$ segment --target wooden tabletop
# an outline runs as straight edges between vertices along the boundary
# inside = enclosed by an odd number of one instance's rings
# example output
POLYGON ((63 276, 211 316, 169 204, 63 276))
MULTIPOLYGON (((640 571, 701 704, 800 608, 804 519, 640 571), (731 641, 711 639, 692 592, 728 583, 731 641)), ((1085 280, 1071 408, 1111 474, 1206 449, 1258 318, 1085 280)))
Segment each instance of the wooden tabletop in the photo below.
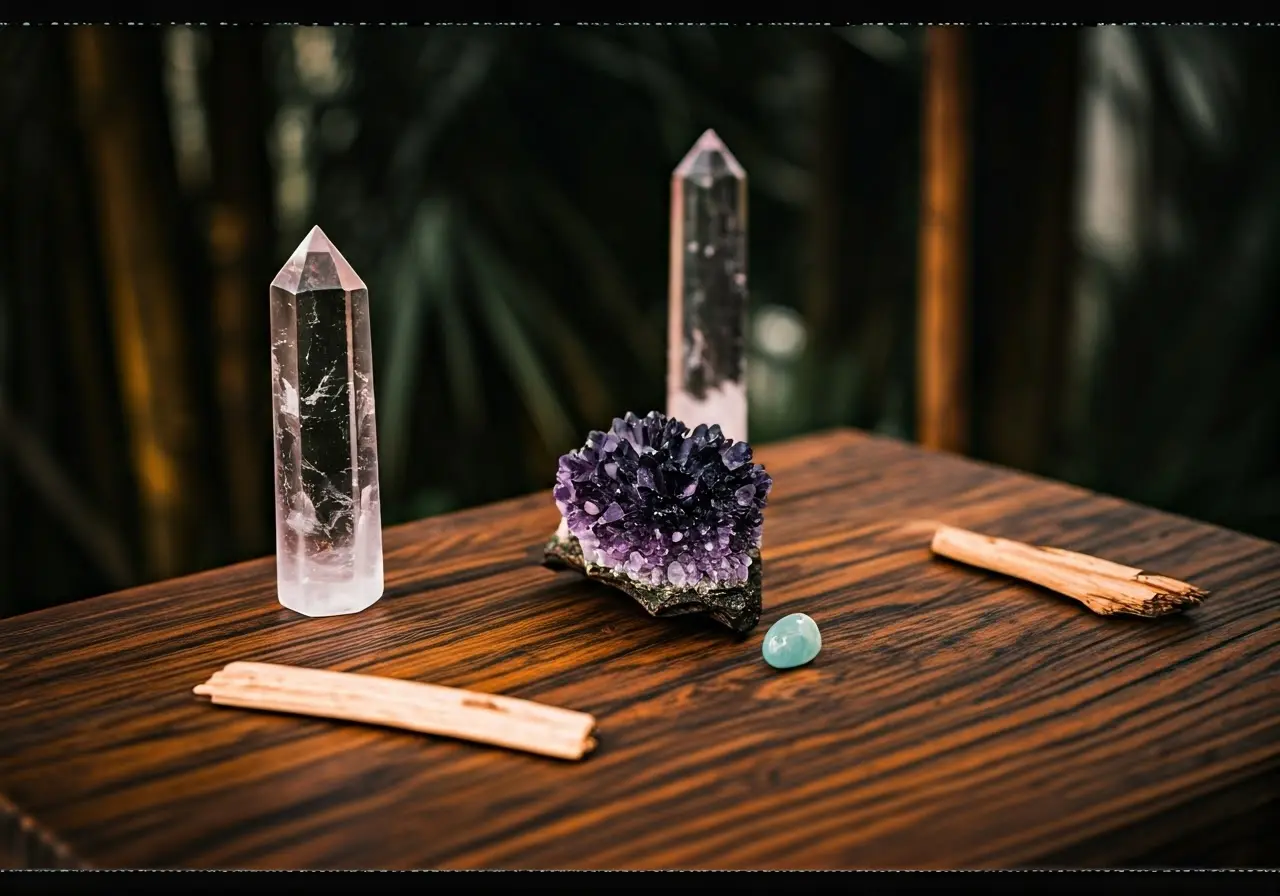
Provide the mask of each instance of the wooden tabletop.
POLYGON ((765 517, 763 621, 745 641, 702 620, 653 620, 625 595, 538 562, 558 519, 549 492, 392 529, 386 533, 388 594, 358 616, 307 620, 276 603, 274 563, 269 558, 0 621, 0 844, 18 864, 114 867, 681 868, 1001 867, 1042 864, 1280 864, 1280 546, 1086 491, 842 430, 759 449, 776 483, 765 517), (601 746, 580 764, 360 725, 215 707, 190 692, 222 664, 243 659, 374 673, 529 698, 597 715, 601 746), (1097 617, 1071 600, 930 556, 930 520, 1082 551, 1193 582, 1214 593, 1190 615, 1153 620, 1097 617), (823 629, 823 652, 810 666, 779 673, 761 661, 761 640, 771 622, 796 610, 810 614, 823 629))

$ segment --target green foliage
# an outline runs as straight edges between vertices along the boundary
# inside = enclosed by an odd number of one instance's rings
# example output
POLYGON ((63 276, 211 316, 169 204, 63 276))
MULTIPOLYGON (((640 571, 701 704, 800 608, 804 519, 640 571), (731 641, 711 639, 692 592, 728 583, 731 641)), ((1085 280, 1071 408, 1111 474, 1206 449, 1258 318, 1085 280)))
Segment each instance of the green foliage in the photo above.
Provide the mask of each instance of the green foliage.
MULTIPOLYGON (((805 143, 790 138, 811 131, 813 90, 790 90, 791 102, 770 111, 770 96, 814 81, 804 65, 813 34, 777 32, 752 37, 709 28, 535 31, 453 28, 348 31, 337 41, 345 88, 327 96, 310 95, 293 74, 283 82, 285 96, 310 105, 313 122, 339 107, 358 117, 358 132, 350 148, 325 153, 320 129, 313 129, 312 170, 317 186, 310 220, 322 222, 370 281, 375 324, 380 440, 388 517, 408 518, 424 508, 465 505, 548 485, 556 456, 624 410, 646 411, 663 404, 667 262, 667 203, 670 171, 703 129, 714 126, 752 173, 754 294, 786 303, 793 293, 809 177, 805 143)), ((804 419, 785 421, 787 431, 805 427, 804 419)))
POLYGON ((1148 191, 1141 210, 1146 225, 1130 266, 1120 268, 1085 255, 1104 302, 1098 335, 1083 362, 1089 375, 1081 397, 1087 406, 1057 472, 1102 491, 1280 539, 1280 408, 1275 385, 1280 382, 1280 254, 1280 120, 1275 99, 1274 45, 1254 34, 1216 29, 1134 29, 1133 60, 1147 103, 1118 105, 1149 125, 1148 191))

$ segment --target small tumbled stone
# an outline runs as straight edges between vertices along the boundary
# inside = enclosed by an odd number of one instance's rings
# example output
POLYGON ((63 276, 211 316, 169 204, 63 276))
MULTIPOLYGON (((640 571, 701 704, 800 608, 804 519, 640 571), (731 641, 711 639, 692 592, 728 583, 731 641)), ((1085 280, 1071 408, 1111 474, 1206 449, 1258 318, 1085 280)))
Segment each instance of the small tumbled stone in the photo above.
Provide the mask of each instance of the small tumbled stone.
POLYGON ((821 650, 821 635, 817 625, 808 615, 801 613, 792 613, 778 620, 769 630, 764 639, 762 651, 765 661, 774 668, 783 669, 796 667, 811 662, 821 650))

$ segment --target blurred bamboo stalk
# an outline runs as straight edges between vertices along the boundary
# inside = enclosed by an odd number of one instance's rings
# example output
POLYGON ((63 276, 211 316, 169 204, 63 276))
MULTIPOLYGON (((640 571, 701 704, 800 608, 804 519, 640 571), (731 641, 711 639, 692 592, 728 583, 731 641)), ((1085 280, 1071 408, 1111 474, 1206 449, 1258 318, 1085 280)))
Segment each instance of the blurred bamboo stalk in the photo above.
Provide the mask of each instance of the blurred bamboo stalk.
POLYGON ((213 274, 213 305, 215 325, 216 379, 231 517, 236 549, 243 556, 266 550, 270 459, 265 449, 269 424, 268 408, 255 397, 269 395, 266 334, 268 324, 254 310, 266 308, 266 286, 270 275, 262 269, 263 247, 272 245, 268 224, 271 190, 262 134, 265 124, 265 61, 261 29, 215 29, 210 32, 211 47, 209 119, 217 124, 210 132, 212 163, 212 202, 208 238, 213 274))
MULTIPOLYGON (((911 341, 896 338, 900 302, 894 301, 899 251, 892 222, 899 210, 899 181, 894 172, 907 133, 914 144, 919 112, 903 115, 903 104, 918 102, 899 72, 836 33, 819 31, 818 48, 826 77, 820 95, 817 148, 813 168, 816 185, 810 205, 810 262, 804 309, 809 332, 809 349, 818 364, 809 368, 814 395, 827 395, 813 421, 872 427, 885 422, 895 352, 911 341), (841 376, 851 381, 846 388, 834 384, 841 376)), ((907 250, 915 257, 915 245, 907 250)))
POLYGON ((976 393, 982 396, 981 407, 975 407, 975 439, 987 459, 1025 470, 1047 472, 1062 430, 1074 267, 1074 206, 1081 65, 1081 30, 1066 27, 1039 31, 1033 36, 1011 33, 987 33, 982 43, 994 63, 975 79, 983 86, 979 101, 987 108, 977 116, 976 129, 983 146, 991 147, 981 163, 980 181, 1003 189, 983 189, 981 203, 1002 203, 1003 209, 977 209, 975 217, 985 237, 976 249, 974 285, 982 297, 984 320, 991 335, 980 340, 991 349, 974 370, 976 393), (1015 64, 1018 78, 1006 75, 1015 64))
POLYGON ((969 34, 961 27, 929 27, 926 36, 923 139, 923 194, 917 346, 917 438, 928 448, 963 452, 968 446, 969 433, 968 338, 970 171, 970 93, 969 34))
MULTIPOLYGON (((91 471, 95 504, 118 512, 125 504, 120 471, 124 462, 110 417, 116 407, 108 385, 110 368, 100 343, 99 321, 90 276, 95 276, 92 252, 85 251, 67 256, 60 267, 65 293, 64 324, 67 328, 77 389, 79 393, 78 409, 83 425, 82 437, 88 466, 91 471)), ((59 225, 62 234, 82 238, 88 237, 90 226, 82 216, 85 205, 79 178, 62 177, 57 186, 59 225)))
POLYGON ((156 185, 145 154, 146 140, 141 101, 130 74, 132 30, 101 26, 75 28, 70 35, 70 52, 78 103, 96 189, 105 268, 108 276, 111 313, 131 448, 139 492, 146 573, 152 577, 168 577, 187 570, 194 520, 192 486, 198 479, 193 468, 192 400, 184 367, 187 354, 176 303, 183 294, 174 269, 156 185))
MULTIPOLYGON (((846 352, 857 342, 857 334, 843 332, 835 325, 844 300, 858 301, 859 296, 847 296, 846 233, 845 201, 849 176, 851 130, 856 124, 850 120, 851 107, 849 48, 845 41, 825 31, 817 31, 817 45, 824 71, 814 169, 816 185, 810 207, 810 257, 804 308, 806 322, 812 331, 815 348, 825 354, 834 350, 846 352)), ((854 228, 861 222, 849 221, 854 228)))

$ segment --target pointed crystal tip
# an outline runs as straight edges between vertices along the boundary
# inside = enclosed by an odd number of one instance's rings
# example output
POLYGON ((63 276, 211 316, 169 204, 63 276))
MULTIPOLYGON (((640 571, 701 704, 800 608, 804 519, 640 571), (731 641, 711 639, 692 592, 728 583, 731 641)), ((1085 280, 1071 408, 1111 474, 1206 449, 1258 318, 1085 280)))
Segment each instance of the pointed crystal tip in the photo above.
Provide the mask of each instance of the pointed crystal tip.
POLYGON ((316 290, 341 289, 347 291, 366 289, 365 284, 319 226, 314 226, 273 280, 271 285, 293 294, 316 290))
POLYGON ((676 168, 673 175, 677 178, 687 179, 696 177, 718 179, 726 176, 741 180, 747 179, 745 171, 713 129, 707 129, 676 168))

